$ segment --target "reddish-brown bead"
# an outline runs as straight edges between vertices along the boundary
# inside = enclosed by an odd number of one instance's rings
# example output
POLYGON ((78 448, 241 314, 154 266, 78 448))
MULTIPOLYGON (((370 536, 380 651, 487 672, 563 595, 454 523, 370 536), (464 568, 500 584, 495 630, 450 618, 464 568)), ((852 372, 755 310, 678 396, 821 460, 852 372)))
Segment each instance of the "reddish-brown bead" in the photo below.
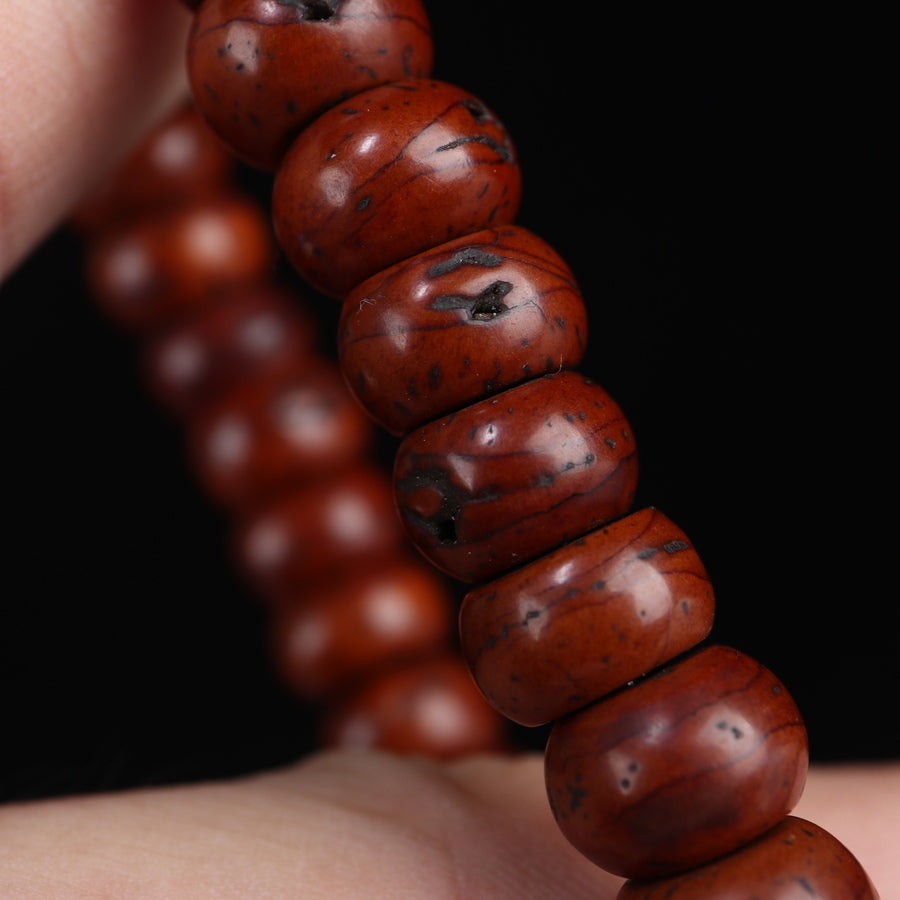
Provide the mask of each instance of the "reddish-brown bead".
POLYGON ((602 868, 628 878, 658 878, 681 872, 737 849, 778 823, 794 807, 804 787, 808 762, 808 742, 801 716, 788 692, 764 666, 729 647, 712 646, 697 652, 631 686, 554 723, 546 748, 545 769, 548 796, 561 831, 576 848, 602 868))
POLYGON ((135 332, 147 333, 211 304, 221 292, 270 277, 276 261, 276 249, 269 221, 259 205, 241 197, 222 196, 195 200, 134 221, 125 221, 99 233, 87 249, 87 280, 92 294, 105 313, 122 327, 135 332))
POLYGON ((244 161, 262 170, 275 171, 292 138, 330 107, 362 91, 390 81, 430 76, 434 54, 430 26, 421 0, 315 0, 273 3, 269 0, 206 0, 195 16, 188 43, 188 74, 197 103, 212 127, 244 161))
POLYGON ((794 816, 789 816, 764 835, 734 853, 684 874, 651 882, 628 881, 620 890, 616 900, 734 900, 739 897, 760 898, 767 900, 802 900, 816 898, 823 900, 878 900, 878 895, 860 863, 841 842, 816 824, 794 816))
POLYGON ((460 633, 463 655, 484 695, 504 716, 528 726, 544 724, 601 697, 700 643, 711 630, 714 607, 713 591, 700 558, 682 530, 657 510, 645 509, 617 521, 515 571, 467 593, 460 611, 460 633))
POLYGON ((446 758, 505 749, 508 743, 505 722, 485 701, 474 685, 462 661, 457 656, 447 655, 405 666, 384 674, 331 708, 322 722, 321 737, 324 746, 376 748, 402 753, 425 755, 434 758, 446 758))
POLYGON ((323 357, 298 359, 290 371, 278 371, 243 384, 200 411, 187 424, 188 451, 199 482, 215 502, 232 509, 260 500, 292 485, 304 485, 355 462, 369 449, 374 436, 372 426, 346 389, 335 363, 323 357))
POLYGON ((143 347, 143 367, 150 389, 159 402, 174 415, 184 417, 212 402, 237 385, 258 376, 288 369, 313 353, 317 337, 317 326, 311 311, 296 292, 273 282, 264 282, 239 289, 217 300, 214 305, 153 335, 143 347))
POLYGON ((452 633, 452 599, 445 583, 424 562, 400 558, 368 562, 352 572, 344 570, 337 577, 302 589, 278 603, 270 620, 272 659, 283 682, 298 695, 310 701, 321 701, 383 667, 425 655, 450 646, 452 633))
POLYGON ((394 482, 400 514, 413 543, 435 566, 463 582, 473 582, 497 576, 569 541, 628 511, 637 483, 637 452, 631 430, 620 409, 605 390, 580 374, 564 372, 527 382, 443 418, 409 434, 400 445, 395 458, 394 482))
POLYGON ((281 492, 270 500, 242 511, 235 524, 234 551, 238 569, 264 600, 275 601, 286 593, 300 589, 315 579, 330 575, 351 564, 366 565, 366 561, 392 554, 403 545, 403 534, 395 512, 389 478, 370 464, 358 463, 308 486, 281 492))
POLYGON ((154 128, 117 169, 74 213, 71 221, 77 228, 89 232, 108 226, 112 220, 131 215, 145 215, 148 210, 183 202, 186 196, 194 197, 221 192, 229 187, 235 171, 235 159, 208 127, 193 104, 185 104, 154 128))
POLYGON ((523 228, 510 226, 489 229, 445 243, 383 271, 352 290, 344 302, 338 332, 338 349, 346 381, 357 398, 381 426, 400 436, 421 424, 538 375, 576 366, 584 355, 588 316, 571 270, 549 245, 523 228))
POLYGON ((286 257, 309 283, 326 295, 341 298, 362 281, 396 263, 460 235, 511 222, 518 211, 522 178, 509 134, 479 99, 455 86, 433 80, 406 80, 367 90, 325 113, 300 134, 287 152, 276 174, 272 202, 275 231, 286 257))

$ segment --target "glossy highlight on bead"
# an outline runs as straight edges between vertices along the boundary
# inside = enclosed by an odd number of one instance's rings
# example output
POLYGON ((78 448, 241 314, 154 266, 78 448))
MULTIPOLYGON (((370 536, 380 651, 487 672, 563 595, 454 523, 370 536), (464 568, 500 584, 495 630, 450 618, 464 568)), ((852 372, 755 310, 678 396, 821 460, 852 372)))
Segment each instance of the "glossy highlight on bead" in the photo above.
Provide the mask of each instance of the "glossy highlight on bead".
POLYGON ((295 368, 300 360, 313 357, 317 339, 316 326, 309 307, 298 302, 297 294, 279 283, 263 281, 225 293, 210 307, 179 319, 154 332, 142 348, 142 367, 151 392, 163 407, 183 421, 222 397, 227 392, 250 380, 295 368))
POLYGON ((232 540, 238 569, 261 598, 275 603, 286 594, 353 563, 360 565, 398 551, 403 545, 402 531, 395 512, 389 479, 370 462, 360 461, 327 476, 319 476, 313 484, 280 491, 278 495, 243 507, 237 516, 232 540))
POLYGON ((511 138, 500 121, 478 98, 458 87, 431 79, 397 81, 362 93, 325 113, 300 134, 286 153, 275 176, 271 203, 276 237, 288 260, 305 280, 323 294, 342 300, 359 282, 400 261, 460 235, 473 233, 490 226, 510 224, 518 212, 521 192, 521 175, 511 138))
POLYGON ((545 752, 546 785, 553 812, 563 833, 576 848, 602 868, 628 878, 656 879, 688 869, 735 850, 770 829, 792 810, 803 790, 808 764, 808 737, 800 713, 784 686, 763 665, 731 648, 714 645, 693 653, 614 694, 555 722, 545 752))
POLYGON ((264 171, 274 172, 293 138, 330 107, 359 92, 390 81, 430 76, 433 59, 431 31, 421 0, 318 0, 314 2, 272 2, 268 0, 206 0, 195 15, 187 50, 188 74, 196 101, 210 125, 243 161, 264 171))
POLYGON ((587 339, 587 313, 573 274, 556 252, 540 238, 518 225, 492 228, 442 244, 379 273, 352 290, 344 302, 338 330, 338 352, 347 385, 378 424, 395 435, 404 435, 419 425, 516 384, 547 373, 573 368, 582 360, 587 339))
POLYGON ((632 503, 637 477, 637 450, 630 426, 615 401, 599 385, 577 373, 565 372, 532 380, 438 420, 407 435, 395 455, 394 482, 398 508, 412 542, 433 564, 454 578, 471 583, 496 576, 625 513, 632 503))
POLYGON ((329 359, 312 356, 296 359, 287 371, 277 369, 241 385, 203 408, 191 421, 187 430, 188 452, 197 478, 212 499, 226 508, 237 509, 298 485, 308 485, 329 474, 339 472, 361 457, 372 446, 373 436, 370 423, 347 392, 336 366, 329 359))
POLYGON ((423 561, 399 555, 373 560, 353 571, 343 571, 280 597, 270 620, 270 641, 273 663, 282 680, 301 697, 317 702, 327 701, 349 686, 373 681, 384 667, 396 667, 398 663, 426 658, 449 649, 452 630, 452 599, 447 587, 423 561))
POLYGON ((511 573, 473 589, 466 595, 460 613, 462 651, 481 690, 496 709, 515 722, 531 726, 543 724, 592 702, 699 644, 708 634, 713 622, 714 595, 704 566, 685 533, 658 510, 644 509, 591 533, 511 573))

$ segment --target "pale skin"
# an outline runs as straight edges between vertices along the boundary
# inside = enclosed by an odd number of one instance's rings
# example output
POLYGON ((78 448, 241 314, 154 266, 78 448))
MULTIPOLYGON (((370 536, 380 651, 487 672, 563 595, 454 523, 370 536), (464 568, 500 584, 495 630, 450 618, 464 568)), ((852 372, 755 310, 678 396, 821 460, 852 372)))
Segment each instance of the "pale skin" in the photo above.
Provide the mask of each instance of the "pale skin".
MULTIPOLYGON (((41 801, 0 807, 0 895, 6 898, 166 898, 355 898, 377 896, 396 898, 614 898, 620 880, 596 869, 566 843, 553 822, 544 791, 541 759, 532 755, 474 758, 448 764, 349 751, 320 755, 283 770, 217 783, 41 801)), ((0 280, 8 276, 140 135, 183 96, 182 48, 189 15, 178 4, 137 0, 96 0, 79 4, 6 0, 3 19, 18 26, 0 28, 0 88, 4 97, 0 135, 0 280)), ((900 889, 900 861, 895 851, 900 825, 900 763, 814 767, 796 814, 815 821, 841 839, 865 866, 885 899, 900 889)))

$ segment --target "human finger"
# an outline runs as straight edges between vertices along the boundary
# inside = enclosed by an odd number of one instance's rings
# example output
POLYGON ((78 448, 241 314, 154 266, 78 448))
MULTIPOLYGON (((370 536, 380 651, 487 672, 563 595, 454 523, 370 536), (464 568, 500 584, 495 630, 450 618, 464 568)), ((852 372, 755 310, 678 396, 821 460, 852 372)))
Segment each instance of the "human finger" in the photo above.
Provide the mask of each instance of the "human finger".
POLYGON ((0 31, 0 89, 4 98, 0 122, 0 281, 61 221, 84 194, 186 90, 183 59, 189 13, 183 5, 173 0, 151 4, 141 0, 97 0, 85 3, 62 3, 9 0, 4 5, 4 26, 0 31))

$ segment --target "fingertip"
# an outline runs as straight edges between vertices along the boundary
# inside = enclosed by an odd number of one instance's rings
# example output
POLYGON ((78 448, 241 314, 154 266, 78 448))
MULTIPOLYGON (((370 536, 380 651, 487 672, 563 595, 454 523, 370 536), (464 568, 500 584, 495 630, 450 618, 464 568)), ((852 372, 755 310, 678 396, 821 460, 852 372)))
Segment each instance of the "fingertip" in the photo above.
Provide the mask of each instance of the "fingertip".
POLYGON ((100 177, 163 115, 186 95, 183 57, 190 12, 179 2, 146 3, 142 0, 61 4, 9 0, 3 16, 18 27, 0 29, 0 85, 4 98, 0 144, 0 282, 57 226, 100 177))
POLYGON ((543 756, 534 752, 510 755, 483 755, 468 757, 447 765, 448 774, 470 798, 473 828, 483 829, 483 838, 474 840, 471 833, 462 836, 467 851, 477 855, 476 862, 509 892, 501 896, 528 898, 532 897, 589 898, 593 900, 615 896, 624 880, 602 870, 582 856, 563 836, 554 819, 545 790, 543 756))

